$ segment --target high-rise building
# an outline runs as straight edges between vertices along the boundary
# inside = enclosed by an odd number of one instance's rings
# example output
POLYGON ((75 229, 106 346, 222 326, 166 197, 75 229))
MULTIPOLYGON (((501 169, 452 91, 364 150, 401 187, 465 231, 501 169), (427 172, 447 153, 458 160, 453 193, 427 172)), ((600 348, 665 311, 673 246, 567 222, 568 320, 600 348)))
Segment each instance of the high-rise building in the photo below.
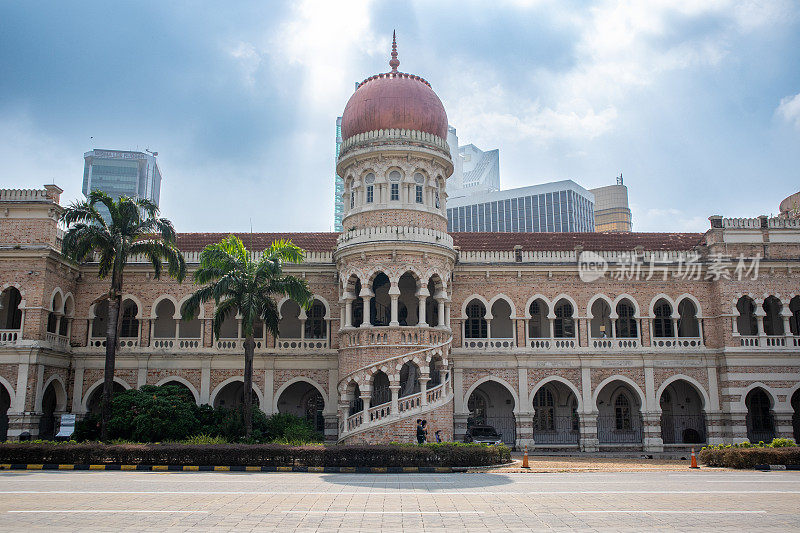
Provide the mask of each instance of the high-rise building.
POLYGON ((594 214, 594 195, 570 179, 561 181, 514 189, 481 193, 448 199, 447 204, 448 231, 457 232, 593 232, 595 223, 594 214))
POLYGON ((595 232, 632 232, 632 217, 628 201, 628 189, 623 183, 622 174, 616 178, 616 184, 588 190, 594 194, 594 201, 595 232))
POLYGON ((97 149, 84 153, 85 164, 82 191, 87 197, 90 191, 99 190, 116 199, 123 195, 131 197, 148 199, 158 205, 160 200, 160 188, 162 176, 156 160, 157 152, 149 153, 134 151, 102 150, 97 149))
POLYGON ((480 193, 496 191, 500 190, 499 161, 499 149, 484 151, 471 144, 459 146, 456 130, 453 126, 448 126, 448 143, 454 165, 454 173, 447 182, 446 188, 449 199, 480 193))
MULTIPOLYGON (((344 207, 343 195, 344 187, 343 179, 339 175, 335 173, 334 178, 335 185, 334 198, 334 231, 339 232, 343 231, 342 222, 344 207)), ((341 132, 342 116, 336 118, 336 128, 335 161, 337 161, 339 156, 342 139, 341 132)))

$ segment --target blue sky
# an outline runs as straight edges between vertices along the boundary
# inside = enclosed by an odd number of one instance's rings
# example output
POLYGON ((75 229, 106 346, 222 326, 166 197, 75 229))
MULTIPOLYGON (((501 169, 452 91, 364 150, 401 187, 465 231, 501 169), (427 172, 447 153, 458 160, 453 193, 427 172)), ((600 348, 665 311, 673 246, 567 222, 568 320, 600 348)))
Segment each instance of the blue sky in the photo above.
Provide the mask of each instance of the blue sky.
POLYGON ((663 1, 589 2, 564 0, 371 2, 319 1, 275 2, 3 2, 0 9, 0 187, 37 187, 53 181, 65 189, 66 202, 80 197, 84 151, 94 148, 157 150, 164 178, 161 207, 179 231, 247 231, 315 231, 332 229, 334 146, 334 125, 357 81, 388 68, 391 31, 397 28, 401 70, 426 77, 441 98, 462 142, 500 151, 501 185, 506 188, 570 178, 588 188, 609 184, 623 171, 637 231, 705 231, 708 215, 747 216, 776 213, 779 200, 800 189, 800 4, 789 1, 663 1))

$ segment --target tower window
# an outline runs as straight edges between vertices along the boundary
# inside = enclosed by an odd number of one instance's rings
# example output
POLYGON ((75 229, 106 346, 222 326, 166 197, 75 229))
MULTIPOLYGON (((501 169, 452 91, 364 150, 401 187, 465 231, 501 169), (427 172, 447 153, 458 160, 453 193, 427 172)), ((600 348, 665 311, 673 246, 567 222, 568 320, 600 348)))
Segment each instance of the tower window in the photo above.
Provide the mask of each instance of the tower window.
POLYGON ((369 203, 373 203, 374 195, 374 186, 372 185, 368 185, 366 189, 366 202, 369 203))
POLYGON ((435 191, 435 206, 437 209, 441 207, 440 206, 439 190, 435 191))
POLYGON ((423 203, 423 189, 421 185, 416 185, 415 187, 416 199, 416 203, 423 203))
POLYGON ((391 183, 391 195, 390 199, 393 201, 398 201, 399 199, 399 184, 395 183, 391 183))
POLYGON ((353 191, 351 191, 350 200, 350 207, 351 209, 354 207, 355 199, 355 192, 353 191))

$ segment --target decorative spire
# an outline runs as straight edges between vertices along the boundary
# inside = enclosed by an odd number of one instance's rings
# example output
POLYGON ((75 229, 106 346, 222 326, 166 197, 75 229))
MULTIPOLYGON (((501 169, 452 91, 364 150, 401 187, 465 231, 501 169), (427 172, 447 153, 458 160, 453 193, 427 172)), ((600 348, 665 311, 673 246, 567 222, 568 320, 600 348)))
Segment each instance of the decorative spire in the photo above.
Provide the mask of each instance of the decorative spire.
POLYGON ((393 67, 391 72, 395 73, 398 72, 397 68, 400 63, 397 57, 396 33, 397 32, 393 31, 393 39, 391 57, 392 58, 389 62, 390 67, 393 67))

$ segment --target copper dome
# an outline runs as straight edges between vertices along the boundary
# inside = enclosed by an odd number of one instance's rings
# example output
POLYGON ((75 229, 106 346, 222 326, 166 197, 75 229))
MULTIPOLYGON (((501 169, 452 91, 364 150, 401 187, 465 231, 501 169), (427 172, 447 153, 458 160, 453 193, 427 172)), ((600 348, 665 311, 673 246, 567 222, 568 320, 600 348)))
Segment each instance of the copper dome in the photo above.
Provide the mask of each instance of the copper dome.
POLYGON ((393 45, 392 59, 390 62, 391 72, 373 76, 363 81, 349 100, 343 113, 341 131, 343 140, 361 133, 384 129, 406 129, 427 132, 443 139, 447 138, 448 121, 444 107, 428 82, 418 76, 397 71, 398 62, 395 42, 393 45))

